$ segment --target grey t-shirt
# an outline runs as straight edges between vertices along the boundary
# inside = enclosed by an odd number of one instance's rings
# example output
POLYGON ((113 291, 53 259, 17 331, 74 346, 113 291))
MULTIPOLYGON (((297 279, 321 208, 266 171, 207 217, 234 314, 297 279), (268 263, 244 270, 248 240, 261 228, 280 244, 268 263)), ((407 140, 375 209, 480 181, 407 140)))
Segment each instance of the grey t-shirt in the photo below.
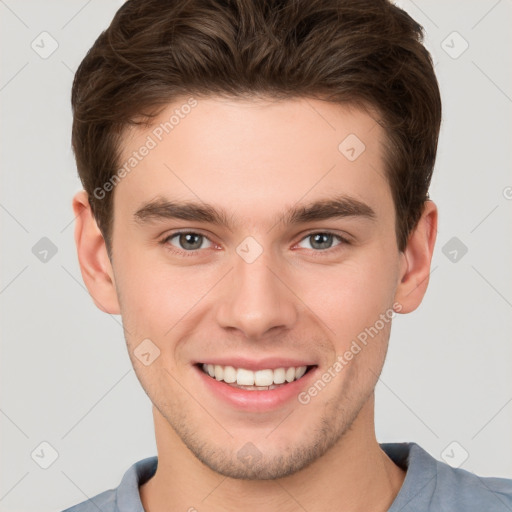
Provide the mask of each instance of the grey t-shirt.
MULTIPOLYGON (((435 459, 416 443, 381 443, 381 447, 394 462, 406 471, 406 477, 400 490, 388 512, 512 512, 512 479, 485 477, 481 477, 460 468, 456 469, 435 459)), ((144 512, 141 502, 138 488, 155 474, 158 458, 154 456, 140 461, 131 466, 124 475, 120 484, 116 489, 106 491, 86 501, 67 509, 62 512, 144 512)))

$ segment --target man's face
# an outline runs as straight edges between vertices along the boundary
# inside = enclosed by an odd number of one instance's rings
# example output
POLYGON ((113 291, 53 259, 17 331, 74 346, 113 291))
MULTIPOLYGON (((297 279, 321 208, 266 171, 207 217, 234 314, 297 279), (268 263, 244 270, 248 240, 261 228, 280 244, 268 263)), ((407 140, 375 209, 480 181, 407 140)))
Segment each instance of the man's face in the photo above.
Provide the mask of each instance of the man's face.
POLYGON ((383 167, 383 131, 367 113, 315 100, 298 99, 274 102, 210 99, 199 99, 193 108, 182 108, 187 99, 169 106, 148 129, 132 129, 124 139, 121 166, 137 151, 140 160, 114 189, 113 270, 130 356, 138 378, 172 436, 176 434, 205 465, 227 476, 242 478, 275 478, 295 472, 322 456, 372 404, 374 388, 384 361, 390 329, 390 317, 403 262, 396 243, 394 205, 383 167), (307 366, 308 372, 293 383, 284 382, 271 389, 243 389, 219 380, 220 374, 247 384, 254 376, 261 385, 295 375, 289 368, 307 366), (207 216, 171 217, 172 207, 161 207, 164 202, 216 210, 227 225, 207 216), (339 215, 319 208, 304 216, 314 202, 347 200, 339 215), (216 379, 203 372, 203 364, 219 365, 216 379), (350 361, 344 356, 355 340, 360 348, 350 361), (177 108, 181 115, 172 119, 172 129, 162 129, 177 108), (324 385, 309 391, 326 373, 324 385), (366 345, 357 339, 363 331, 367 333, 366 345), (243 370, 278 370, 257 374, 243 370))

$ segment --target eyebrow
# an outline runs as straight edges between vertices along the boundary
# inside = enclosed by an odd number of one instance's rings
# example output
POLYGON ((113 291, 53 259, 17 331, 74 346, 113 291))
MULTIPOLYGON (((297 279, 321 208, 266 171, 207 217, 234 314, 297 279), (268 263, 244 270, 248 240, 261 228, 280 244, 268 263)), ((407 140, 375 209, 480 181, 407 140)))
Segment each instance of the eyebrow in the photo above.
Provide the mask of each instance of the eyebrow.
MULTIPOLYGON (((162 196, 157 198, 145 204, 134 213, 135 221, 139 224, 145 224, 164 220, 177 219, 206 223, 227 227, 228 229, 233 230, 237 224, 224 208, 218 208, 206 203, 171 201, 162 196)), ((337 218, 355 217, 364 218, 375 221, 377 216, 374 210, 367 204, 353 197, 342 195, 332 198, 328 198, 298 206, 293 206, 276 215, 274 224, 281 223, 288 225, 294 225, 337 218)))

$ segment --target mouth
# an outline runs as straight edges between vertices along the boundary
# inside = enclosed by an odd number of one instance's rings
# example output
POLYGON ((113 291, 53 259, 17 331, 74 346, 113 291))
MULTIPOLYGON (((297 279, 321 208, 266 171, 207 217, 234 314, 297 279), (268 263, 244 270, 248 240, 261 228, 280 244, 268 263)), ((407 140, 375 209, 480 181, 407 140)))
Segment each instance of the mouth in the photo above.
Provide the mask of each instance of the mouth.
POLYGON ((196 366, 206 375, 212 379, 223 383, 231 387, 249 391, 268 391, 284 387, 303 378, 307 374, 314 369, 316 365, 280 367, 273 369, 269 369, 252 370, 244 368, 238 368, 231 366, 225 366, 216 364, 198 363, 196 366))

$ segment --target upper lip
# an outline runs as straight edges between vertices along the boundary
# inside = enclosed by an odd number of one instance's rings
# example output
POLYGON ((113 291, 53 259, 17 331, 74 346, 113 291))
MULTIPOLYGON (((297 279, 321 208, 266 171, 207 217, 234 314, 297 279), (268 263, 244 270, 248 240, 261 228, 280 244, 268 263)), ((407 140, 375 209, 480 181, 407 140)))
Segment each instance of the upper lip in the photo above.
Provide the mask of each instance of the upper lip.
POLYGON ((233 357, 229 358, 211 358, 199 361, 195 364, 208 364, 224 366, 231 366, 235 368, 243 368, 249 370, 256 371, 266 369, 272 369, 307 366, 314 366, 315 364, 310 361, 302 359, 303 360, 288 358, 275 358, 253 359, 249 359, 242 357, 233 357))

